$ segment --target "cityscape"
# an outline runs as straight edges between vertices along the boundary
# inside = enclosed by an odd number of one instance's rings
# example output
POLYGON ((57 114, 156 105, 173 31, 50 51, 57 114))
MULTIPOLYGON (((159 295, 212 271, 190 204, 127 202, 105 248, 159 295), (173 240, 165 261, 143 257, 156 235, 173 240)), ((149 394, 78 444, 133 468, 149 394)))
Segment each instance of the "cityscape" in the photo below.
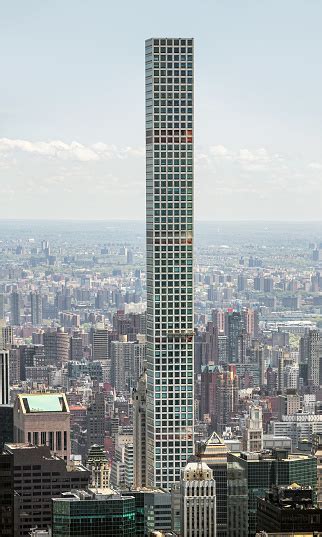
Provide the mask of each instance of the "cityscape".
MULTIPOLYGON (((141 126, 145 125, 145 192, 137 190, 146 211, 137 218, 113 218, 113 200, 106 208, 106 218, 83 217, 50 217, 55 200, 47 194, 48 217, 25 218, 19 210, 0 220, 0 537, 322 537, 322 219, 288 219, 272 206, 272 219, 257 218, 257 211, 240 219, 216 219, 216 198, 213 202, 214 220, 196 216, 202 156, 197 144, 199 123, 194 121, 198 107, 198 37, 147 37, 142 47, 142 94, 146 104, 141 126)), ((104 150, 97 143, 93 154, 75 142, 78 168, 104 150)), ((244 151, 241 158, 255 166, 259 177, 268 154, 262 151, 256 157, 244 151)), ((42 155, 48 151, 48 143, 35 147, 20 140, 18 150, 42 155)), ((0 167, 6 170, 10 140, 0 138, 0 167)), ((131 205, 131 192, 119 194, 119 213, 123 202, 131 205)), ((223 145, 214 149, 225 160, 232 160, 223 145)), ((57 140, 54 153, 67 150, 57 140)), ((61 181, 56 178, 51 184, 59 192, 61 181)), ((322 207, 318 194, 313 202, 322 207)), ((122 161, 129 148, 117 157, 122 161)), ((72 192, 77 206, 77 189, 72 192)))

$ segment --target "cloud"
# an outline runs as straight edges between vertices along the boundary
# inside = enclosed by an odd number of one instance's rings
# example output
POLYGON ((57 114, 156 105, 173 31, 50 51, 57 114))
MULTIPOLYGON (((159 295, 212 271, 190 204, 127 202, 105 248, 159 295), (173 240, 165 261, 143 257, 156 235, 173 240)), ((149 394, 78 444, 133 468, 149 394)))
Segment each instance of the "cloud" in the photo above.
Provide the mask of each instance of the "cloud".
POLYGON ((45 158, 63 160, 67 160, 83 162, 106 160, 115 158, 122 159, 126 159, 129 157, 140 157, 144 156, 144 148, 138 147, 131 147, 119 148, 114 145, 108 145, 101 142, 86 146, 74 140, 69 144, 60 140, 46 141, 32 141, 17 139, 0 138, 0 156, 6 157, 23 153, 31 154, 45 158))
MULTIPOLYGON (((36 141, 2 138, 0 142, 0 191, 10 199, 15 195, 16 205, 5 207, 5 214, 14 217, 18 214, 36 216, 42 211, 58 211, 53 216, 66 217, 86 215, 90 217, 144 217, 145 163, 144 159, 145 149, 140 146, 119 146, 102 142, 87 145, 78 141, 68 142, 60 140, 36 141)), ((240 216, 246 214, 264 216, 270 211, 274 212, 278 199, 283 210, 290 212, 301 203, 310 195, 316 202, 322 198, 321 165, 318 160, 306 159, 302 156, 280 154, 262 146, 234 148, 221 144, 211 144, 206 147, 195 147, 196 217, 213 218, 214 214, 240 216)))
POLYGON ((312 162, 308 164, 308 167, 311 169, 321 171, 322 169, 322 163, 314 162, 312 162))

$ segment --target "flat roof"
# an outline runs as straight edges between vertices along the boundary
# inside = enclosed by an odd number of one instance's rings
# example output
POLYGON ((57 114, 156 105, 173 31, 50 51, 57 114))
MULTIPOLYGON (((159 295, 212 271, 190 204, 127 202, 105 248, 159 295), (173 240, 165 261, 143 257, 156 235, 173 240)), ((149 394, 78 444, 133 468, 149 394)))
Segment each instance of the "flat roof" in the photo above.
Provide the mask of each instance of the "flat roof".
POLYGON ((20 394, 18 395, 22 407, 24 412, 30 414, 30 413, 51 412, 69 412, 69 410, 65 394, 59 393, 40 393, 35 394, 20 394))

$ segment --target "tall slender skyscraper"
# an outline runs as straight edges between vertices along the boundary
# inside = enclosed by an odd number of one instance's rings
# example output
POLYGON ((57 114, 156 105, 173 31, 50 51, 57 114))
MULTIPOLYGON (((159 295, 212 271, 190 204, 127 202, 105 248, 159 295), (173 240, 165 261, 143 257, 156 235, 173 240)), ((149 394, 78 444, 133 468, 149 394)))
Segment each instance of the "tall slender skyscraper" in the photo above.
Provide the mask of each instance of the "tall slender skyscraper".
POLYGON ((193 402, 193 237, 193 39, 152 38, 146 41, 146 196, 147 246, 147 416, 146 420, 147 436, 147 485, 169 489, 172 483, 180 480, 181 469, 185 466, 188 458, 193 452, 193 402))

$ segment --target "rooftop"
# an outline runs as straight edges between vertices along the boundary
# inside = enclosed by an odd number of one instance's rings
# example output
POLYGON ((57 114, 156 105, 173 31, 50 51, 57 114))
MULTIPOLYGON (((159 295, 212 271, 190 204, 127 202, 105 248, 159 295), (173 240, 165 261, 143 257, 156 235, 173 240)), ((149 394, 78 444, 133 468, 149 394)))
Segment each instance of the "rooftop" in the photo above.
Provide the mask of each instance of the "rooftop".
POLYGON ((25 414, 47 412, 69 412, 69 408, 65 394, 61 393, 38 393, 34 394, 20 394, 17 396, 23 411, 25 414))

